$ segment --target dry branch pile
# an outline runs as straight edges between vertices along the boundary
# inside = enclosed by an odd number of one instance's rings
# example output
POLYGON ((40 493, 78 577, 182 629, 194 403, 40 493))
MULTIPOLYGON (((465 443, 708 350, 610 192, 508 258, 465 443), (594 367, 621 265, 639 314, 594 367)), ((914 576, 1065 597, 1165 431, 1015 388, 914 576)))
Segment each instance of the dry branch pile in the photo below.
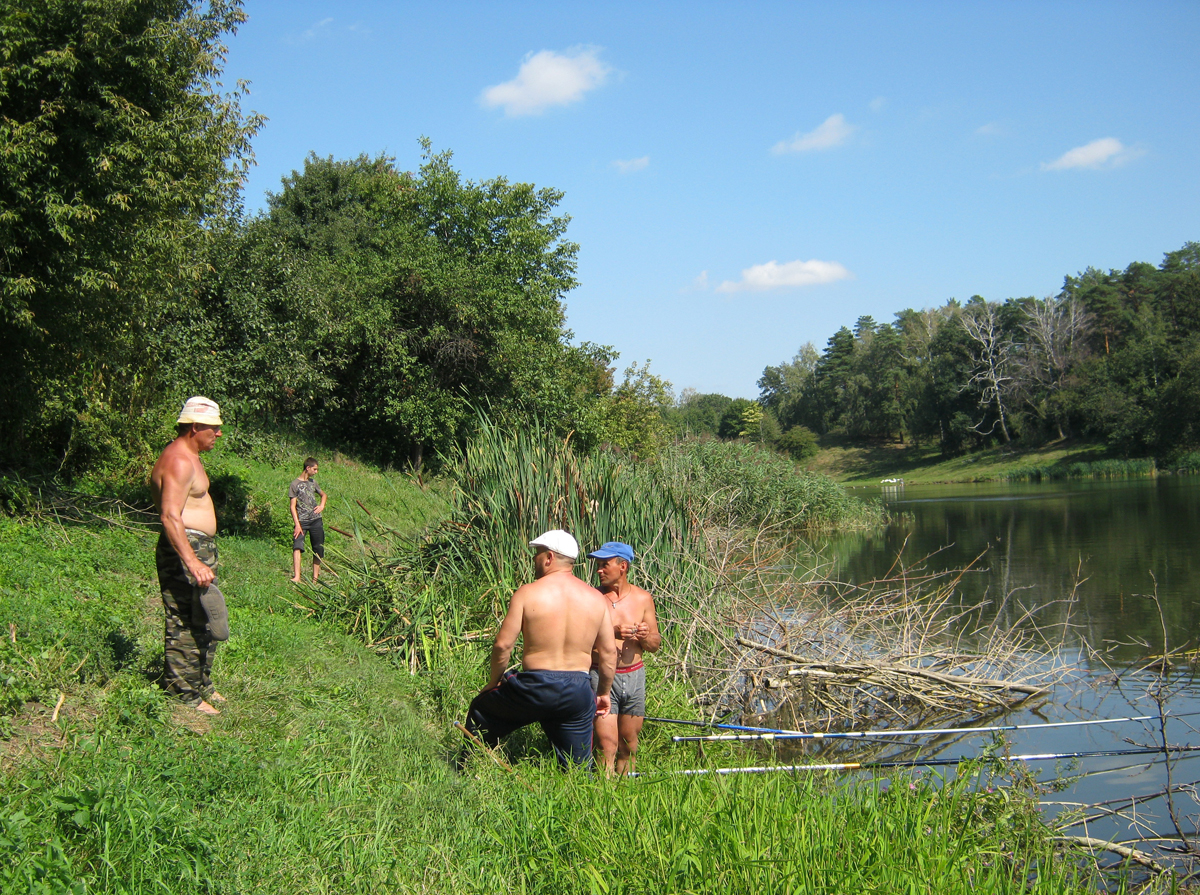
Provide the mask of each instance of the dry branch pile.
POLYGON ((676 631, 665 657, 684 678, 711 718, 737 716, 742 722, 807 731, 956 726, 999 714, 1042 694, 1067 671, 1059 658, 1055 634, 1039 629, 1035 616, 1010 598, 1006 604, 962 605, 957 585, 968 570, 938 573, 897 567, 889 578, 857 587, 828 579, 817 569, 802 573, 783 564, 789 554, 762 537, 751 543, 740 543, 728 533, 711 535, 709 555, 719 559, 711 592, 685 606, 672 599, 664 609, 676 631))

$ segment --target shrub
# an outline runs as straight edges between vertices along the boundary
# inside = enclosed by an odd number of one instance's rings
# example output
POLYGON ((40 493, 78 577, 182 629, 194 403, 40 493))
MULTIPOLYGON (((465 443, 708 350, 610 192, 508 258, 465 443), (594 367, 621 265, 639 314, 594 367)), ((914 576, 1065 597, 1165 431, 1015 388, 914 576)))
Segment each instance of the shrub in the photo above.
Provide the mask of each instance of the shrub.
POLYGON ((801 462, 816 456, 819 450, 818 439, 816 433, 806 427, 797 425, 789 428, 778 441, 777 446, 788 454, 795 460, 801 462))

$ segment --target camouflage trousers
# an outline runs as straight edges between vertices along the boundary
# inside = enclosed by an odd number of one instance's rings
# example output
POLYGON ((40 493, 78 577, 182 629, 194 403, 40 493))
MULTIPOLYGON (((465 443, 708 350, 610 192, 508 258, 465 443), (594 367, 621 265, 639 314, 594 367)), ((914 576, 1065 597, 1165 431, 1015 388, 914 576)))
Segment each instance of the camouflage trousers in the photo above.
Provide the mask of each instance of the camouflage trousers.
MULTIPOLYGON (((210 676, 217 641, 228 639, 228 623, 224 598, 215 580, 206 588, 200 589, 163 532, 156 546, 156 564, 165 616, 165 652, 163 688, 192 707, 211 696, 214 691, 210 676)), ((218 553, 214 538, 206 534, 188 529, 186 533, 189 544, 202 562, 215 572, 218 562, 218 553)))

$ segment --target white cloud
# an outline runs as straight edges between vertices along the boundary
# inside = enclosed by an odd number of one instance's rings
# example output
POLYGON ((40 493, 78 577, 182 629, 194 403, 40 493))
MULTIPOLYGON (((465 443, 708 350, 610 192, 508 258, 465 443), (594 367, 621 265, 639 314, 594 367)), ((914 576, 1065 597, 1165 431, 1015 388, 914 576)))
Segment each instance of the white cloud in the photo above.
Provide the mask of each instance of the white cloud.
POLYGON ((703 270, 689 282, 689 283, 678 290, 678 294, 684 295, 699 292, 704 292, 709 290, 709 278, 707 270, 703 270))
POLYGON ((506 115, 512 117, 539 114, 553 106, 570 104, 581 99, 586 92, 603 84, 611 69, 598 59, 598 48, 577 47, 562 54, 547 50, 527 55, 514 79, 485 89, 479 97, 484 106, 489 108, 502 107, 506 115))
POLYGON ((1069 150, 1053 162, 1041 164, 1041 170, 1065 170, 1075 168, 1086 168, 1095 169, 1119 166, 1143 154, 1143 150, 1125 146, 1116 138, 1109 137, 1096 140, 1082 146, 1069 150))
POLYGON ((612 164, 622 174, 628 174, 643 170, 648 166, 650 161, 649 156, 644 156, 639 158, 627 160, 615 160, 612 164))
POLYGON ((829 149, 843 144, 855 130, 854 126, 847 124, 842 113, 837 113, 828 118, 814 130, 806 134, 798 133, 789 140, 778 142, 771 151, 777 154, 829 149))
POLYGON ((885 106, 887 101, 885 97, 879 96, 870 101, 869 106, 870 110, 874 112, 880 112, 885 106))
POLYGON ((1003 128, 996 122, 989 122, 979 127, 975 130, 975 134, 985 136, 995 136, 1003 134, 1003 128))
POLYGON ((331 17, 327 17, 311 26, 299 35, 295 40, 296 43, 311 41, 328 30, 328 26, 335 20, 331 17))
POLYGON ((715 291, 727 293, 742 291, 761 291, 817 285, 852 278, 852 274, 840 263, 816 260, 802 261, 798 260, 780 264, 774 260, 744 269, 740 281, 723 281, 715 291))

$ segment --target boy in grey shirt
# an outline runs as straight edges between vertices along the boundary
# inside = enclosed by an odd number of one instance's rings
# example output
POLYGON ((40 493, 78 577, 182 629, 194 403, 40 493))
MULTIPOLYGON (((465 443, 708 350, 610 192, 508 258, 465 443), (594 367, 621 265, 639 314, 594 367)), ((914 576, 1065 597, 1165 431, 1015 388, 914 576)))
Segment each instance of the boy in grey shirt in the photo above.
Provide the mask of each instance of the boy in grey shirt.
POLYGON ((324 529, 321 515, 326 503, 326 495, 313 479, 318 471, 318 461, 311 456, 304 461, 302 474, 289 485, 290 509, 294 524, 293 535, 293 582, 299 583, 301 579, 301 557, 304 548, 305 532, 309 535, 313 557, 313 584, 318 582, 320 566, 324 556, 324 529))

